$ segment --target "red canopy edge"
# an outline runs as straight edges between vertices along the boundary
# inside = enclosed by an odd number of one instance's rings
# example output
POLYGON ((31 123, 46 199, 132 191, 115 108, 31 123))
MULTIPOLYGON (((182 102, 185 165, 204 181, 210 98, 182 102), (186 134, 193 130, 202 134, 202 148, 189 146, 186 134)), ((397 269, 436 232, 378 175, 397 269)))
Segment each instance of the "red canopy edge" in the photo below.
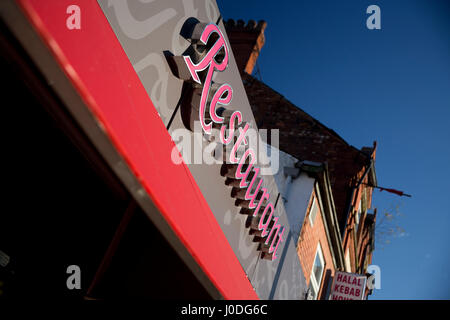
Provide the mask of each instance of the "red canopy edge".
POLYGON ((206 275, 225 299, 259 299, 190 172, 184 163, 175 166, 171 160, 171 154, 174 144, 146 91, 97 2, 90 0, 60 0, 51 2, 38 0, 16 0, 53 55, 85 103, 87 107, 102 127, 116 149, 125 160, 164 218, 206 275), (78 5, 81 10, 81 30, 69 30, 66 26, 67 13, 66 8, 70 5, 78 5))

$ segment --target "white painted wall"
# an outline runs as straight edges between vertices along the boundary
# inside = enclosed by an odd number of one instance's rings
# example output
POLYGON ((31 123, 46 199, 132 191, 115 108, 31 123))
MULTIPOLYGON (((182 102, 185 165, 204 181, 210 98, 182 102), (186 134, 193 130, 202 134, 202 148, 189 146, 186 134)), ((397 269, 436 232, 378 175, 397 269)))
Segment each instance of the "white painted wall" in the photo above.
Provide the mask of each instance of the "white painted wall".
POLYGON ((294 242, 296 245, 300 234, 301 229, 306 215, 308 204, 314 188, 315 179, 311 178, 305 173, 301 173, 298 177, 293 180, 285 174, 284 167, 293 167, 298 160, 292 156, 280 150, 279 151, 279 169, 276 175, 274 175, 275 181, 278 185, 278 189, 284 202, 285 208, 292 234, 294 242))
POLYGON ((309 201, 313 191, 315 179, 311 178, 305 173, 301 173, 299 177, 293 180, 288 188, 285 205, 286 211, 293 235, 296 244, 297 243, 300 233, 306 214, 309 201))

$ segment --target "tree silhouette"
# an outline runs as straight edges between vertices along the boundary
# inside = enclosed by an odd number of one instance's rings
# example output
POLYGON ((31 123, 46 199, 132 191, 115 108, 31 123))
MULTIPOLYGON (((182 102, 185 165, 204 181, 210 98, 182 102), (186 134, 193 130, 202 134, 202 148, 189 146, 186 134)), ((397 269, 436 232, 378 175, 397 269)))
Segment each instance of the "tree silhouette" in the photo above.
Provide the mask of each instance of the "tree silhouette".
POLYGON ((400 218, 404 216, 400 209, 403 205, 403 201, 399 200, 391 202, 388 208, 382 210, 382 214, 378 215, 376 224, 375 233, 375 240, 377 245, 383 250, 386 246, 390 244, 393 238, 400 238, 408 235, 403 227, 401 227, 399 223, 400 218))

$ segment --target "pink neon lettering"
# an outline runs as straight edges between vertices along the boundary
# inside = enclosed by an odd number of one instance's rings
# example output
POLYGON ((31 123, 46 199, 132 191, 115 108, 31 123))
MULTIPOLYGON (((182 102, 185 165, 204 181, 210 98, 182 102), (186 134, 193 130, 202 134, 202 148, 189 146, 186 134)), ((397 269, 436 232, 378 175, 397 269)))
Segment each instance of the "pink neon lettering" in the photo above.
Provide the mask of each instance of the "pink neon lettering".
POLYGON ((260 201, 259 201, 257 206, 253 214, 253 217, 256 217, 258 214, 261 207, 264 202, 264 201, 269 199, 269 193, 267 193, 267 189, 266 188, 262 188, 263 194, 261 197, 260 201))
POLYGON ((280 243, 283 241, 282 236, 286 228, 277 223, 279 219, 280 218, 276 217, 272 220, 274 220, 274 224, 265 242, 266 246, 268 244, 270 239, 272 239, 271 244, 269 249, 269 253, 273 253, 272 261, 273 259, 274 261, 277 257, 276 256, 276 252, 280 243), (274 246, 275 241, 276 242, 276 246, 274 246), (280 232, 279 233, 281 227, 282 231, 280 232), (274 233, 275 229, 277 231, 274 233), (278 234, 278 239, 277 237, 278 234))
POLYGON ((202 60, 197 64, 193 63, 189 56, 184 56, 184 59, 187 66, 194 81, 201 84, 198 73, 208 68, 208 71, 202 91, 201 99, 199 109, 199 117, 203 130, 207 133, 211 133, 212 124, 210 121, 207 125, 205 121, 205 114, 207 98, 208 97, 213 74, 215 70, 224 71, 228 64, 228 48, 221 32, 217 25, 213 24, 208 24, 204 30, 201 36, 200 40, 205 46, 209 38, 212 33, 216 32, 219 36, 215 43, 202 60), (223 47, 225 52, 223 61, 218 64, 214 58, 217 54, 223 47))
POLYGON ((239 130, 240 132, 236 142, 233 147, 231 151, 230 158, 230 163, 234 163, 235 164, 239 162, 239 160, 236 156, 236 153, 240 146, 243 141, 246 146, 248 143, 245 137, 245 135, 249 128, 249 124, 247 123, 244 128, 245 129, 239 128, 239 130))
POLYGON ((228 138, 225 138, 226 126, 222 124, 220 136, 221 141, 224 145, 228 145, 232 140, 234 136, 235 126, 234 124, 236 117, 238 121, 238 125, 242 123, 242 115, 240 111, 236 111, 232 113, 232 114, 229 121, 229 128, 230 126, 228 138))
POLYGON ((269 203, 263 212, 259 221, 258 228, 259 230, 263 230, 261 237, 265 237, 268 233, 268 231, 267 229, 271 220, 273 213, 274 210, 273 205, 272 203, 269 203), (270 214, 268 218, 266 219, 265 218, 266 214, 269 209, 270 209, 270 214), (266 220, 266 221, 264 224, 264 220, 266 220))
POLYGON ((254 175, 248 188, 246 192, 245 197, 246 200, 250 200, 249 208, 255 208, 256 206, 255 200, 261 188, 263 182, 263 178, 261 178, 257 175, 259 175, 260 168, 255 167, 254 170, 254 175), (258 184, 253 193, 252 195, 251 191, 255 183, 257 178, 259 178, 259 180, 258 184))
POLYGON ((210 106, 210 115, 212 120, 217 123, 223 123, 224 119, 224 118, 217 115, 216 111, 216 107, 218 103, 225 105, 229 104, 232 98, 232 90, 231 86, 227 84, 223 84, 215 93, 212 99, 210 106), (221 98, 225 95, 226 93, 226 98, 221 98))
MULTIPOLYGON (((201 42, 206 45, 210 36, 214 33, 218 33, 218 37, 214 44, 199 63, 195 64, 189 56, 184 56, 184 60, 194 81, 201 84, 199 73, 207 69, 206 77, 204 81, 199 108, 199 118, 204 132, 210 134, 212 127, 212 122, 220 123, 224 123, 224 117, 218 116, 216 110, 217 104, 228 105, 232 98, 233 93, 231 85, 226 84, 222 85, 214 94, 209 109, 212 121, 206 124, 205 117, 207 100, 211 86, 214 70, 221 71, 225 70, 228 64, 228 49, 223 35, 217 25, 211 23, 205 27, 200 38, 201 42), (218 63, 216 57, 219 52, 223 47, 225 54, 222 62, 218 63)), ((236 179, 242 179, 239 186, 244 189, 248 184, 247 180, 253 168, 255 173, 247 190, 245 196, 245 200, 251 200, 249 206, 251 209, 256 208, 252 216, 256 217, 265 201, 269 199, 270 196, 266 188, 262 188, 263 193, 257 205, 255 201, 263 183, 263 178, 259 177, 260 169, 253 166, 256 161, 254 152, 251 148, 246 151, 241 159, 236 158, 236 154, 242 143, 248 146, 248 142, 245 136, 249 128, 248 122, 243 128, 238 128, 239 135, 231 151, 230 163, 239 164, 235 175, 236 179), (248 167, 245 172, 241 171, 247 157, 251 157, 248 167), (260 179, 253 193, 251 192, 258 178, 260 179)), ((258 225, 259 230, 263 230, 262 234, 263 238, 269 234, 265 242, 267 245, 271 239, 269 253, 273 253, 272 260, 277 258, 276 254, 279 244, 283 241, 282 236, 285 230, 278 222, 278 217, 273 218, 274 224, 270 232, 267 230, 272 218, 274 210, 273 204, 270 201, 265 208, 258 225), (265 218, 270 210, 270 213, 267 219, 265 218)), ((220 135, 221 142, 226 145, 233 141, 235 130, 235 120, 238 120, 238 125, 242 124, 242 112, 236 111, 230 116, 228 137, 226 137, 226 126, 222 124, 220 135)))
POLYGON ((238 179, 242 179, 241 184, 240 182, 240 187, 243 188, 247 187, 248 184, 246 180, 252 169, 255 162, 255 155, 253 149, 249 148, 250 149, 246 150, 244 154, 240 160, 235 174, 235 178, 238 179), (243 174, 242 172, 242 168, 245 163, 245 161, 249 156, 251 159, 245 172, 243 174))

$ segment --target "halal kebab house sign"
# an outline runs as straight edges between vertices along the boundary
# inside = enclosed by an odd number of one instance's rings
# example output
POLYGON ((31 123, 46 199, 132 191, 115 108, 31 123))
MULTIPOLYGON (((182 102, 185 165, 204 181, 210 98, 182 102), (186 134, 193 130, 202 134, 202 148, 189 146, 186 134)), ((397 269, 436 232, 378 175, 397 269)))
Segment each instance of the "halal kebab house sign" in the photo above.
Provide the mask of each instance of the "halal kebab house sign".
POLYGON ((330 300, 363 300, 365 291, 366 283, 366 276, 357 274, 336 271, 335 276, 333 281, 332 290, 330 294, 330 300))

